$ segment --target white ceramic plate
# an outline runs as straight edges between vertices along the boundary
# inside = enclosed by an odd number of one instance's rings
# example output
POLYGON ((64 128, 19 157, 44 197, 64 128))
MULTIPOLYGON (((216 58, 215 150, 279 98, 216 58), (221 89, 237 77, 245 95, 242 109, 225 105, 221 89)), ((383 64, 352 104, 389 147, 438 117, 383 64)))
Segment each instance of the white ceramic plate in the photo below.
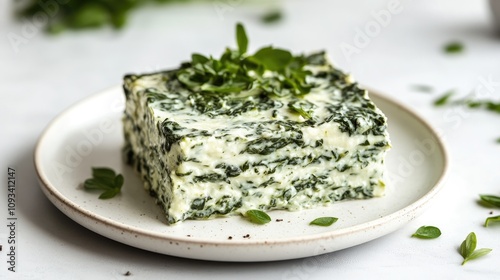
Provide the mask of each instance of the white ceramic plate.
POLYGON ((143 188, 139 179, 131 168, 122 162, 121 151, 123 143, 121 120, 124 99, 121 87, 116 87, 86 99, 65 111, 50 124, 40 138, 35 153, 35 164, 42 190, 53 204, 73 220, 97 233, 125 244, 160 253, 196 259, 223 261, 265 261, 290 259, 317 255, 342 249, 369 241, 394 231, 419 215, 440 189, 447 169, 446 151, 436 134, 423 120, 406 108, 385 97, 371 93, 371 97, 388 117, 390 134, 393 147, 386 160, 389 180, 388 191, 385 197, 366 200, 341 202, 328 207, 297 212, 277 211, 268 212, 274 221, 264 225, 254 225, 240 216, 198 221, 188 221, 169 227, 160 208, 143 188), (91 167, 109 166, 126 176, 121 195, 109 200, 100 200, 97 193, 88 192, 82 189, 81 184, 91 173, 91 167), (334 216, 340 219, 330 227, 309 226, 309 221, 322 216, 334 216))

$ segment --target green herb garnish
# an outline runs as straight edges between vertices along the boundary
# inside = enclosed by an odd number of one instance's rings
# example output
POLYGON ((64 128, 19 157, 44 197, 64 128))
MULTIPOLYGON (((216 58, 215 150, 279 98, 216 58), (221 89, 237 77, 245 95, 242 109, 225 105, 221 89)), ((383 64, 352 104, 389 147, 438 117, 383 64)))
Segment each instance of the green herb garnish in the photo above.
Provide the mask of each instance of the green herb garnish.
POLYGON ((279 22, 283 17, 283 15, 281 11, 279 10, 275 10, 267 13, 262 16, 261 19, 262 22, 267 24, 279 22))
POLYGON ((500 197, 491 195, 480 195, 480 198, 482 202, 486 203, 486 204, 491 206, 500 207, 500 197))
POLYGON ((439 98, 434 101, 434 105, 437 106, 442 106, 448 103, 448 102, 450 98, 454 93, 454 92, 452 89, 444 94, 439 98))
POLYGON ((500 222, 500 216, 491 216, 493 217, 488 217, 485 221, 485 222, 484 226, 487 227, 488 227, 489 223, 492 222, 500 222))
POLYGON ((496 141, 496 143, 500 143, 500 138, 497 138, 496 141))
POLYGON ((99 197, 99 199, 107 199, 111 198, 115 196, 119 193, 124 182, 124 177, 120 174, 116 175, 115 171, 109 168, 92 168, 92 174, 93 178, 85 180, 84 184, 84 188, 88 190, 101 190, 103 191, 99 197))
POLYGON ((118 29, 124 27, 131 11, 147 4, 153 3, 158 4, 180 2, 180 0, 129 0, 125 1, 117 0, 97 0, 75 1, 57 1, 58 3, 47 1, 44 3, 38 0, 27 0, 17 12, 18 18, 22 19, 29 18, 31 19, 45 15, 47 21, 46 30, 51 33, 58 33, 64 30, 74 29, 72 30, 82 29, 97 28, 110 25, 118 29))
POLYGON ((270 222, 271 220, 270 216, 266 213, 260 210, 248 210, 246 213, 246 215, 251 222, 257 224, 265 224, 270 222))
POLYGON ((209 101, 217 100, 219 94, 229 95, 234 98, 263 95, 285 96, 290 95, 300 96, 308 93, 313 86, 306 82, 306 76, 312 73, 303 67, 308 63, 305 56, 294 56, 288 51, 270 46, 262 48, 252 55, 247 55, 248 39, 243 25, 237 23, 236 30, 236 38, 238 49, 234 50, 227 48, 219 59, 197 54, 190 63, 185 63, 177 73, 177 78, 182 85, 195 93, 200 94, 209 101))
POLYGON ((449 54, 461 53, 464 49, 464 47, 462 43, 458 42, 453 42, 446 44, 444 47, 444 51, 449 54))
POLYGON ((427 93, 432 93, 434 89, 430 86, 426 85, 412 85, 411 88, 416 91, 427 93))
POLYGON ((325 227, 329 226, 336 222, 339 219, 335 217, 319 217, 321 218, 317 218, 310 222, 310 225, 324 226, 325 227))
POLYGON ((422 226, 411 236, 414 237, 422 239, 433 239, 438 238, 441 234, 441 232, 439 228, 432 226, 422 226))
POLYGON ((462 263, 462 265, 471 260, 476 259, 485 255, 491 252, 493 250, 488 248, 484 248, 476 250, 477 243, 477 239, 475 233, 473 232, 472 231, 462 243, 459 251, 462 256, 464 259, 462 263))

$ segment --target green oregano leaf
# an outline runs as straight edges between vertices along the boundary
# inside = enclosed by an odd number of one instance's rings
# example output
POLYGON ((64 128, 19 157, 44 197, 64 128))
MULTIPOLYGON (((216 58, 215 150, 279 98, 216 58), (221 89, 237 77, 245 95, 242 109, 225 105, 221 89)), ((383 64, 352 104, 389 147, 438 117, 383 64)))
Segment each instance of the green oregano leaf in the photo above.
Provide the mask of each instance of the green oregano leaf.
POLYGON ((488 205, 494 206, 496 207, 500 207, 500 197, 492 195, 480 195, 480 200, 488 205))
POLYGON ((271 220, 270 216, 266 213, 260 210, 248 210, 246 213, 246 215, 251 222, 257 224, 265 224, 270 222, 271 220))
POLYGON ((452 54, 461 53, 464 49, 464 47, 462 43, 458 42, 454 41, 456 42, 451 42, 445 45, 444 48, 445 53, 452 54))
POLYGON ((124 179, 123 175, 119 174, 117 175, 115 171, 109 168, 104 168, 92 168, 92 174, 93 178, 90 178, 84 181, 84 188, 87 190, 101 190, 103 191, 99 197, 101 199, 107 199, 111 198, 115 196, 120 192, 122 187, 124 183, 124 179))
POLYGON ((480 248, 482 249, 475 250, 469 257, 464 260, 463 264, 465 264, 467 261, 476 259, 485 255, 491 252, 493 250, 489 248, 480 248))
POLYGON ((426 85, 412 85, 412 87, 411 87, 413 90, 425 93, 432 93, 434 89, 430 86, 426 85))
POLYGON ((477 243, 477 239, 475 233, 471 232, 462 243, 460 247, 459 251, 461 255, 464 259, 462 263, 462 265, 471 260, 476 259, 485 255, 492 251, 492 249, 486 248, 484 248, 476 250, 477 243))
POLYGON ((485 221, 485 222, 484 226, 487 227, 488 227, 489 223, 492 222, 500 222, 500 216, 491 216, 493 217, 488 217, 485 221))
POLYGON ((422 226, 411 236, 414 237, 422 239, 433 239, 439 237, 441 234, 441 232, 439 228, 432 226, 422 226))
POLYGON ((241 23, 237 23, 236 30, 236 36, 238 48, 240 54, 243 54, 247 52, 248 44, 248 38, 246 34, 246 32, 242 24, 241 23))
POLYGON ((208 62, 209 60, 208 58, 200 54, 194 53, 192 55, 192 64, 202 64, 208 62))
POLYGON ((291 53, 288 51, 280 49, 276 49, 271 46, 260 49, 252 56, 253 59, 262 64, 266 68, 272 71, 278 71, 283 69, 291 62, 293 57, 291 53))
POLYGON ((450 98, 454 93, 454 91, 452 90, 450 90, 434 101, 434 105, 437 106, 442 106, 448 103, 448 102, 450 98))
POLYGON ((274 10, 265 14, 261 17, 261 21, 266 24, 275 23, 279 21, 283 18, 283 15, 281 11, 279 10, 274 10))
POLYGON ((330 226, 338 220, 338 218, 334 217, 319 217, 310 222, 310 225, 324 226, 325 227, 330 226))

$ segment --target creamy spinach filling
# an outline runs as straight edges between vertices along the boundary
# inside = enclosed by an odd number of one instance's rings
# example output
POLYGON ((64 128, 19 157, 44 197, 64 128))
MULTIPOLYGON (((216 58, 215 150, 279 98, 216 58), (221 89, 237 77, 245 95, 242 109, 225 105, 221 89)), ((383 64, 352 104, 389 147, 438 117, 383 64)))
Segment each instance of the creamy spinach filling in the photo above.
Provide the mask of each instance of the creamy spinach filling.
POLYGON ((187 219, 209 218, 220 215, 243 213, 250 209, 272 210, 277 209, 299 210, 327 205, 339 200, 368 198, 382 195, 384 191, 384 157, 390 146, 386 118, 368 97, 368 93, 347 75, 331 66, 327 61, 323 52, 304 57, 308 74, 305 78, 311 90, 305 95, 289 94, 280 96, 256 90, 251 86, 238 93, 195 92, 179 80, 178 76, 184 69, 141 75, 130 75, 125 77, 126 108, 123 120, 126 145, 124 150, 128 163, 132 164, 141 176, 145 186, 164 209, 170 224, 187 219))

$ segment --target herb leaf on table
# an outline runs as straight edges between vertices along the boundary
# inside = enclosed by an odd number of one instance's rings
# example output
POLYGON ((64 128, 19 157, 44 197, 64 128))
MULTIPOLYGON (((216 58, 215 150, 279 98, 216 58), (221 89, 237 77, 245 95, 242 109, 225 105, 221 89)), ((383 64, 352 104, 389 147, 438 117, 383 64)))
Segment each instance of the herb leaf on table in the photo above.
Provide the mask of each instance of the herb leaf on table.
POLYGON ((422 239, 433 239, 438 238, 441 234, 441 232, 439 228, 432 226, 422 226, 411 236, 414 237, 422 239))
POLYGON ((477 238, 474 232, 471 232, 462 243, 460 247, 459 251, 461 255, 464 259, 462 263, 462 265, 463 265, 467 262, 481 257, 491 252, 493 250, 488 248, 484 248, 476 250, 477 242, 477 238))

